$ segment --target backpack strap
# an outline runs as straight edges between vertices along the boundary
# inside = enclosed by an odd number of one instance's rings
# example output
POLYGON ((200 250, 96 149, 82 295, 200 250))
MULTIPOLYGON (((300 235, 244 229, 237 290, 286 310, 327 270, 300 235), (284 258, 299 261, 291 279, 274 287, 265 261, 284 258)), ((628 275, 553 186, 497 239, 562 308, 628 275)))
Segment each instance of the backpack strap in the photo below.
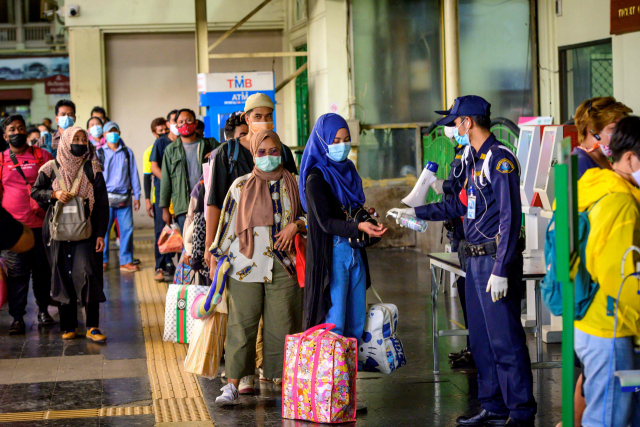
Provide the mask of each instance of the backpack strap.
POLYGON ((105 157, 104 150, 103 148, 99 148, 96 152, 97 157, 99 162, 101 166, 102 167, 104 168, 105 157))
POLYGON ((229 173, 231 174, 233 170, 238 159, 239 153, 239 149, 238 145, 239 143, 237 139, 231 139, 228 141, 227 152, 229 160, 229 173))
POLYGON ((54 161, 52 165, 54 173, 55 173, 57 179, 58 179, 60 186, 63 191, 68 192, 68 191, 65 184, 63 179, 59 171, 58 165, 57 161, 54 161))

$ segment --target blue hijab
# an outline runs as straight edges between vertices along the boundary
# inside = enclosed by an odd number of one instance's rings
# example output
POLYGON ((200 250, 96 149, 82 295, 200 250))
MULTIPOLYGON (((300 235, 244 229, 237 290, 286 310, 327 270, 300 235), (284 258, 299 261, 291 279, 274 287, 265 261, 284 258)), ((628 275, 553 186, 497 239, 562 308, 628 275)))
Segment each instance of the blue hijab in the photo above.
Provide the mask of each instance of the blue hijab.
POLYGON ((353 207, 357 205, 361 205, 366 201, 361 180, 352 161, 348 159, 342 162, 336 162, 328 158, 328 144, 332 143, 338 130, 342 128, 349 130, 347 122, 337 114, 329 113, 320 117, 315 124, 304 150, 300 167, 299 190, 301 203, 305 212, 307 211, 306 182, 309 171, 317 167, 331 187, 335 195, 344 207, 353 207))

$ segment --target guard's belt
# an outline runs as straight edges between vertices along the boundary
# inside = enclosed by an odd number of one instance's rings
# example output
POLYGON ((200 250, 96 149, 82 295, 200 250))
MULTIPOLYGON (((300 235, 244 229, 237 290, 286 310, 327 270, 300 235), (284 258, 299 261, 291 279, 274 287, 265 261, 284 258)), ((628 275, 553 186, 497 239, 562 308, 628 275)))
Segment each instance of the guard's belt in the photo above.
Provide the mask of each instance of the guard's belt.
POLYGON ((475 257, 489 255, 494 257, 497 252, 497 245, 495 241, 491 241, 485 243, 476 245, 472 244, 468 244, 465 248, 465 253, 467 257, 475 257))

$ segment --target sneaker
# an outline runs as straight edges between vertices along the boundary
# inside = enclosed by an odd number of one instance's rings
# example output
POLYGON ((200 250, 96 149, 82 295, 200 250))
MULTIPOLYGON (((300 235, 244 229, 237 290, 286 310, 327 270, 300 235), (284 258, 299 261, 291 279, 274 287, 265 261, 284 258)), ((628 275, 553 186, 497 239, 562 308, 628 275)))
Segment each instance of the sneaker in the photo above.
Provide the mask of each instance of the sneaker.
POLYGON ((251 375, 241 378, 238 389, 239 394, 254 394, 255 392, 254 386, 254 382, 255 376, 254 375, 251 375))
POLYGON ((282 383, 282 379, 280 378, 273 378, 272 380, 275 385, 281 385, 282 383))
POLYGON ((21 335, 25 334, 26 329, 26 325, 22 317, 18 318, 16 318, 12 323, 9 331, 9 335, 21 335))
POLYGON ((239 405, 240 403, 238 390, 236 388, 233 384, 230 383, 219 389, 224 393, 216 398, 215 403, 222 406, 231 405, 239 405))
POLYGON ((86 333, 86 337, 94 341, 95 342, 101 343, 106 342, 107 338, 106 336, 102 334, 100 330, 97 328, 89 328, 86 333))
POLYGON ((126 263, 128 264, 121 265, 120 268, 121 271, 132 272, 134 272, 139 271, 139 267, 135 265, 132 263, 126 263))
POLYGON ((155 273, 154 280, 158 282, 163 282, 165 281, 165 277, 164 272, 162 269, 157 269, 155 273))
POLYGON ((63 333, 62 338, 64 340, 71 340, 76 338, 77 334, 77 327, 76 329, 71 331, 67 331, 63 333))

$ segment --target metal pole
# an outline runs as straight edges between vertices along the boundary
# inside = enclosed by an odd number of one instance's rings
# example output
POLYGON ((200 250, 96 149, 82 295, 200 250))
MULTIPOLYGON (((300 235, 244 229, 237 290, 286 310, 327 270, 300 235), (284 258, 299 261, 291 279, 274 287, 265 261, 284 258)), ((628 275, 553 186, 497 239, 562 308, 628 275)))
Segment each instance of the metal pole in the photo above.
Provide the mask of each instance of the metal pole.
POLYGON ((577 156, 570 156, 565 164, 556 164, 555 169, 556 207, 555 218, 557 277, 562 284, 563 310, 562 352, 562 421, 564 426, 571 426, 574 422, 574 322, 574 285, 570 277, 570 259, 577 231, 576 221, 577 215, 577 156))
POLYGON ((458 0, 444 0, 443 4, 444 26, 443 30, 444 34, 444 47, 445 71, 446 75, 445 82, 445 96, 447 108, 452 105, 455 99, 461 95, 460 74, 459 39, 458 0))
POLYGON ((208 47, 208 52, 210 52, 227 38, 239 28, 272 0, 265 0, 258 6, 254 9, 235 25, 216 40, 213 44, 208 47))
POLYGON ((431 309, 432 313, 432 341, 434 364, 434 368, 433 370, 434 374, 439 374, 439 351, 438 340, 439 336, 438 325, 437 302, 438 290, 438 285, 436 271, 436 267, 433 265, 431 265, 431 289, 432 305, 431 309))
POLYGON ((300 67, 291 75, 284 80, 276 87, 275 92, 277 93, 298 76, 307 69, 308 63, 309 62, 306 62, 300 67))
MULTIPOLYGON (((196 51, 197 73, 209 73, 209 61, 207 48, 208 44, 207 14, 206 5, 206 0, 195 0, 195 21, 196 25, 195 32, 196 51)), ((200 114, 204 116, 206 115, 206 107, 200 107, 200 114)))

